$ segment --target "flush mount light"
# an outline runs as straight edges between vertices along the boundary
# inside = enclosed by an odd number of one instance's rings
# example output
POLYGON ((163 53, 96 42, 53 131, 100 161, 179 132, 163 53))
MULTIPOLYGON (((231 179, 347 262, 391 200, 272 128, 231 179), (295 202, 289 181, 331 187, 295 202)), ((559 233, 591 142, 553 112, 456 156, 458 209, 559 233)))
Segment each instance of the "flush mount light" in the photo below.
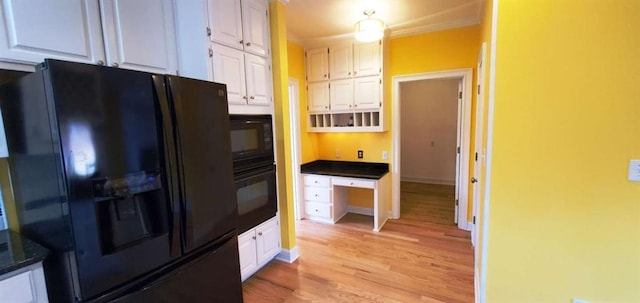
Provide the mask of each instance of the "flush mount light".
POLYGON ((355 39, 362 42, 370 42, 380 40, 384 35, 384 22, 378 19, 370 18, 376 12, 373 10, 365 10, 363 13, 367 18, 357 22, 355 26, 355 39))

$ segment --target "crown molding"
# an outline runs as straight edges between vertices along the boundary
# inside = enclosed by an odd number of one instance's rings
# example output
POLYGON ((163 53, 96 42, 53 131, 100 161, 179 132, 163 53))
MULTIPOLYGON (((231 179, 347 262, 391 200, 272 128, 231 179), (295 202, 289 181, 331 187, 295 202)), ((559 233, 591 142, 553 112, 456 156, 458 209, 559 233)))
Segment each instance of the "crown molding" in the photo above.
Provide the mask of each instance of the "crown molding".
POLYGON ((480 24, 480 20, 477 18, 470 18, 453 22, 433 24, 413 27, 409 28, 397 29, 390 28, 390 37, 395 38, 416 35, 425 33, 434 32, 452 29, 480 24))

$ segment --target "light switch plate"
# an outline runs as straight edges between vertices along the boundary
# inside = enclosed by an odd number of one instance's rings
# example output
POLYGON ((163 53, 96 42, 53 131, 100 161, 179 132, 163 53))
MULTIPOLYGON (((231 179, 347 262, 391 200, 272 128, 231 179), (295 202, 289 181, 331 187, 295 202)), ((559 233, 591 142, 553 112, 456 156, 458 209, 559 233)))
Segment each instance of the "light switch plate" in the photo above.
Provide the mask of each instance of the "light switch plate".
POLYGON ((630 160, 629 164, 628 179, 630 181, 640 182, 640 160, 635 159, 631 160, 630 160))

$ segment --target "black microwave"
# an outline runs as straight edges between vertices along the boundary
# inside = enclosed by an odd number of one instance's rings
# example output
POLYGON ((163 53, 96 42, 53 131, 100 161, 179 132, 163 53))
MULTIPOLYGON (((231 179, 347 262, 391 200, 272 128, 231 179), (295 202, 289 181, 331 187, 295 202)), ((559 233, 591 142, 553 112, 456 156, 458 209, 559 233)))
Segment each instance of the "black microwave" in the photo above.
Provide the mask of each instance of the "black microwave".
POLYGON ((237 173, 244 171, 274 164, 272 117, 271 115, 230 115, 231 141, 231 145, 234 171, 237 173))

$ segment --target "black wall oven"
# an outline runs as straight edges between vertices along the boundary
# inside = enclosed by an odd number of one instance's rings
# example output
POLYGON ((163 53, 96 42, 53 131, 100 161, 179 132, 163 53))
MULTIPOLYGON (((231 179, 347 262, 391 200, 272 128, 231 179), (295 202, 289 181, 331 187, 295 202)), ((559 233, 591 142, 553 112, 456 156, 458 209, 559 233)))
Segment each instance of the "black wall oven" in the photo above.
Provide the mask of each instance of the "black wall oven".
POLYGON ((238 210, 238 232, 242 233, 275 216, 277 211, 276 178, 276 167, 274 163, 272 120, 271 115, 230 115, 231 139, 235 187, 238 210))
POLYGON ((231 129, 232 152, 235 172, 246 170, 274 164, 273 142, 272 119, 271 115, 230 115, 231 129))

